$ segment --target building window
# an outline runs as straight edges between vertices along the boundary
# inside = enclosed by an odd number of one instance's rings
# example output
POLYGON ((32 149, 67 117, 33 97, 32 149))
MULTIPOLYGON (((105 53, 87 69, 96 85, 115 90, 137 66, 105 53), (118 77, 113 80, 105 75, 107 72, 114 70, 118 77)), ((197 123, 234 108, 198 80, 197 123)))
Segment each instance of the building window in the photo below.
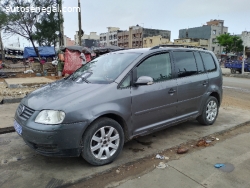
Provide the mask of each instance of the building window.
POLYGON ((153 41, 151 38, 150 41, 151 45, 153 41))
POLYGON ((213 30, 213 34, 216 35, 216 30, 213 30))
POLYGON ((215 47, 212 47, 212 51, 215 51, 215 47))
POLYGON ((144 40, 144 44, 147 44, 146 40, 144 40))

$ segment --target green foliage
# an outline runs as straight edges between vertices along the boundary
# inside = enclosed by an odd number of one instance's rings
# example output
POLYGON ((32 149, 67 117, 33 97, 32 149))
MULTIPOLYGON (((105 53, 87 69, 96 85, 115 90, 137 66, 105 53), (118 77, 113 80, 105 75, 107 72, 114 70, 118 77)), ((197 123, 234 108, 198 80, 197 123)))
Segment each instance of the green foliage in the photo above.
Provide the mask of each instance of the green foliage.
POLYGON ((221 35, 216 37, 217 41, 217 43, 224 47, 225 47, 226 51, 226 53, 233 52, 238 53, 236 52, 241 52, 243 50, 243 46, 242 44, 243 42, 240 37, 234 35, 230 35, 230 33, 225 33, 227 34, 221 34, 221 35))
POLYGON ((7 16, 5 12, 0 8, 0 31, 2 27, 3 29, 3 25, 4 27, 7 23, 7 16))
POLYGON ((42 45, 46 46, 49 46, 54 45, 55 47, 55 44, 58 40, 58 35, 57 37, 56 33, 59 29, 60 23, 61 21, 59 22, 57 13, 55 13, 53 12, 48 15, 44 15, 41 19, 41 21, 35 24, 37 30, 33 36, 33 39, 37 41, 41 47, 42 45))

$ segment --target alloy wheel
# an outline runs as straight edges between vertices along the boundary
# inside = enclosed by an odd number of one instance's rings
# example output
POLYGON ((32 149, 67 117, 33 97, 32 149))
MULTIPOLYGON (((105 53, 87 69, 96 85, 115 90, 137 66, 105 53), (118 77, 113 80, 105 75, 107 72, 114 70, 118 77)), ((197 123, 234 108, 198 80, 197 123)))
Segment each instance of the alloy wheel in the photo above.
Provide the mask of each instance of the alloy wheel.
POLYGON ((95 132, 91 139, 90 145, 90 149, 93 156, 98 159, 100 160, 104 160, 109 158, 114 155, 119 147, 120 141, 120 136, 118 132, 114 127, 110 126, 104 126, 106 127, 102 127, 95 132))
POLYGON ((206 109, 206 117, 209 122, 213 121, 216 117, 217 115, 217 104, 216 102, 212 100, 212 101, 209 102, 206 109))

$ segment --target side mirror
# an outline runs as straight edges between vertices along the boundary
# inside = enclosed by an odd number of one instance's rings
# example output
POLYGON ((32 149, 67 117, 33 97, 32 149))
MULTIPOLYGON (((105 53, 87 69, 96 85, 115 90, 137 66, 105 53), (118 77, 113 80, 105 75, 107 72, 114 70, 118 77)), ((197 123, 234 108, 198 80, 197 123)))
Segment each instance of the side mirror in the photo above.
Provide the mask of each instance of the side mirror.
POLYGON ((152 85, 153 83, 153 78, 152 78, 148 76, 141 76, 141 78, 140 76, 134 84, 138 86, 141 85, 152 85))

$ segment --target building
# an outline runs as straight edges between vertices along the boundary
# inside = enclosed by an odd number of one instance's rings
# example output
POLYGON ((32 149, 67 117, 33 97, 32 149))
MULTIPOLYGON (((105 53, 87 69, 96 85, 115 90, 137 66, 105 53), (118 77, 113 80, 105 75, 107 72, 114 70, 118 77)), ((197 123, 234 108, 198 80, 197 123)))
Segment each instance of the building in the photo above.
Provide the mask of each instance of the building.
POLYGON ((224 24, 224 20, 210 20, 207 24, 200 27, 196 27, 192 28, 184 29, 179 30, 179 39, 204 39, 208 40, 208 50, 213 51, 218 57, 223 51, 223 47, 216 43, 216 37, 224 33, 227 33, 228 31, 228 27, 225 27, 224 24))
POLYGON ((208 49, 208 39, 174 39, 174 43, 172 44, 177 45, 190 46, 195 47, 199 47, 203 48, 208 49))
POLYGON ((243 31, 241 35, 240 36, 243 42, 243 44, 245 47, 245 54, 249 59, 250 55, 250 31, 243 31))
MULTIPOLYGON (((100 36, 96 34, 98 33, 96 32, 90 32, 90 34, 89 35, 85 34, 83 35, 81 39, 82 39, 82 44, 84 39, 95 40, 99 41, 100 36)), ((78 32, 77 30, 75 35, 74 36, 76 46, 77 45, 79 45, 79 41, 78 32)))
POLYGON ((149 48, 159 45, 164 45, 169 44, 170 40, 166 38, 162 38, 162 36, 160 35, 156 35, 158 36, 147 37, 143 38, 143 48, 149 48))
POLYGON ((159 36, 160 34, 161 38, 162 38, 170 40, 171 33, 172 32, 168 30, 164 30, 152 29, 144 28, 138 25, 134 26, 129 27, 129 31, 126 31, 120 32, 117 34, 118 38, 118 45, 119 47, 128 48, 143 48, 143 42, 144 38, 156 36, 159 36))
POLYGON ((108 32, 106 33, 101 33, 100 36, 100 46, 110 46, 114 45, 112 46, 116 46, 118 45, 117 40, 117 36, 118 32, 122 32, 120 30, 120 28, 116 27, 106 27, 108 28, 108 32))
POLYGON ((70 38, 65 35, 64 36, 64 46, 71 46, 75 45, 75 41, 74 40, 70 40, 72 39, 70 38))
POLYGON ((82 39, 82 46, 89 48, 99 47, 100 45, 100 41, 95 39, 82 39))

